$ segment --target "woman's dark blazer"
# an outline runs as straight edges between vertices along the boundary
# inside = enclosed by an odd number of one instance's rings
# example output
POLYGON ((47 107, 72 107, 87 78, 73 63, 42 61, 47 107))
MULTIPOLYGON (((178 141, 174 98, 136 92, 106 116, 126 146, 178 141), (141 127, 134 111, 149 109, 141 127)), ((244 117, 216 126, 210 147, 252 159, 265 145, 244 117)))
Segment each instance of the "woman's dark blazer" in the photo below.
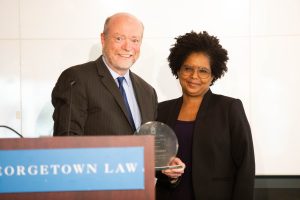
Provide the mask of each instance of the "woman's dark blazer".
MULTIPOLYGON (((193 136, 192 159, 192 182, 195 200, 253 200, 255 170, 255 165, 253 145, 250 127, 241 100, 214 94, 209 90, 205 95, 202 102, 195 121, 193 136)), ((174 128, 184 98, 180 98, 167 101, 160 103, 158 109, 158 121, 165 123, 174 128)), ((165 175, 157 173, 156 195, 158 200, 162 199, 166 200, 171 191, 177 187, 171 184, 165 175)))

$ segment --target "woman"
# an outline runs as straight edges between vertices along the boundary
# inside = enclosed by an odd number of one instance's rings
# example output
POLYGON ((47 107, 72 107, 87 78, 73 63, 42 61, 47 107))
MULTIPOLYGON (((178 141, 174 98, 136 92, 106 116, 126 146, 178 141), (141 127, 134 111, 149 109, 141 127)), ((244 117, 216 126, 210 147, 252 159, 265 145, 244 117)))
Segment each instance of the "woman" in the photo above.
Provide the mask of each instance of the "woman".
POLYGON ((179 147, 177 158, 172 161, 171 165, 182 165, 183 169, 172 169, 164 170, 157 174, 156 194, 158 200, 174 199, 217 200, 248 200, 253 199, 255 169, 254 152, 250 127, 241 100, 219 95, 213 94, 209 87, 227 71, 226 63, 228 59, 227 52, 219 43, 218 39, 204 31, 199 33, 191 32, 177 38, 175 44, 170 50, 170 54, 168 58, 170 68, 174 76, 179 79, 183 95, 179 98, 163 102, 159 104, 158 113, 158 121, 165 123, 172 127, 178 137, 179 147))

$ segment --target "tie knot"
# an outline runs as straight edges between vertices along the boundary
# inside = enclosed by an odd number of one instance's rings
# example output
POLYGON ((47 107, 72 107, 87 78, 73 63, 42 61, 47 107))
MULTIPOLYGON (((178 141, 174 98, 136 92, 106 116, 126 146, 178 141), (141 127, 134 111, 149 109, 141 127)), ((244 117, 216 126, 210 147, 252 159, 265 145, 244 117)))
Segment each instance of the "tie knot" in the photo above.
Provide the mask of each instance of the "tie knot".
POLYGON ((119 77, 117 78, 119 85, 122 85, 123 81, 125 78, 123 77, 119 77))

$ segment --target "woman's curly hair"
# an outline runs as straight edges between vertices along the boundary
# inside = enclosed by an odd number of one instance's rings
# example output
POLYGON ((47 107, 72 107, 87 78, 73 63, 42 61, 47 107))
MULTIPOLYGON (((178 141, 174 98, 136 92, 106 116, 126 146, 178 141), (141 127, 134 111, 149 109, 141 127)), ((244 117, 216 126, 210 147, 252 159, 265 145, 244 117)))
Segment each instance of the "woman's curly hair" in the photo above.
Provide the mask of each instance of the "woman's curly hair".
POLYGON ((176 41, 174 45, 170 49, 170 53, 168 57, 169 65, 172 71, 172 74, 178 79, 178 75, 177 73, 180 69, 182 65, 187 58, 191 53, 200 53, 200 52, 205 54, 209 57, 210 61, 211 70, 213 78, 211 85, 213 85, 213 83, 227 72, 227 68, 226 64, 228 60, 227 50, 222 47, 219 43, 219 39, 215 36, 211 36, 205 31, 197 33, 193 31, 181 36, 175 37, 176 41))

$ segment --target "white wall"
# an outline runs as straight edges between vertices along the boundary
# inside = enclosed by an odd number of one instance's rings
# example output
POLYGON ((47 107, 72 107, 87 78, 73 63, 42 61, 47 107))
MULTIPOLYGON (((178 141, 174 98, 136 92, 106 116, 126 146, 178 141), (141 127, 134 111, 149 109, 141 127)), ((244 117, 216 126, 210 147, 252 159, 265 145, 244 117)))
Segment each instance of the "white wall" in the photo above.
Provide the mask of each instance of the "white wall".
MULTIPOLYGON (((235 97, 242 100, 252 128, 256 155, 257 174, 285 175, 294 174, 300 174, 300 148, 299 119, 300 107, 299 80, 300 32, 300 0, 294 0, 193 0, 153 0, 149 1, 121 0, 0 0, 0 125, 7 125, 17 130, 26 137, 35 137, 51 135, 53 122, 51 117, 53 110, 50 100, 51 91, 60 73, 69 66, 96 59, 100 55, 101 49, 99 37, 105 18, 113 13, 121 11, 131 12, 142 20, 145 26, 145 32, 141 57, 132 69, 157 89, 160 101, 180 96, 180 89, 177 82, 169 70, 166 59, 168 55, 170 46, 174 43, 174 37, 181 35, 192 30, 199 31, 206 30, 211 34, 219 37, 223 46, 229 51, 230 60, 228 64, 229 72, 212 87, 213 92, 235 97)), ((0 137, 16 137, 8 130, 0 129, 0 137)))

